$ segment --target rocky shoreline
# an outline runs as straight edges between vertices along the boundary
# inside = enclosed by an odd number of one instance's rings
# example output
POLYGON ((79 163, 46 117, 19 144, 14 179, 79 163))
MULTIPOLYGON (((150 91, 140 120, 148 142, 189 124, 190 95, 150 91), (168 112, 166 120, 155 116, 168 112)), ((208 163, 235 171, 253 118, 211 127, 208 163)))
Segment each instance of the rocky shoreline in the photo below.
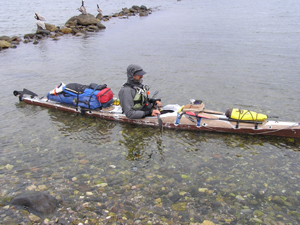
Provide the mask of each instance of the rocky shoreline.
POLYGON ((91 14, 79 14, 81 15, 71 17, 65 24, 63 27, 56 26, 45 22, 46 29, 42 29, 38 27, 36 33, 29 33, 24 35, 23 38, 16 36, 11 37, 7 36, 0 36, 0 50, 10 48, 17 48, 20 42, 27 43, 31 42, 34 44, 38 44, 40 40, 47 38, 51 38, 54 40, 59 40, 62 35, 70 34, 76 36, 85 36, 89 32, 96 32, 103 29, 106 29, 105 25, 102 24, 102 21, 107 21, 113 18, 127 19, 131 16, 137 16, 135 15, 143 16, 147 16, 152 13, 152 10, 143 5, 141 6, 134 5, 129 8, 124 8, 118 13, 111 15, 102 15, 102 13, 98 13, 96 17, 91 14))

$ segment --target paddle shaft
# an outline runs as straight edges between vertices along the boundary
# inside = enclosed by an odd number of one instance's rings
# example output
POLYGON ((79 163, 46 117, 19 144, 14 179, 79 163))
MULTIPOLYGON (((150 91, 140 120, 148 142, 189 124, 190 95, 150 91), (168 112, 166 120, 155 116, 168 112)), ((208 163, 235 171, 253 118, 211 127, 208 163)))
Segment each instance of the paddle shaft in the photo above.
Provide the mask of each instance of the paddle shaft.
MULTIPOLYGON (((160 114, 157 115, 159 127, 162 134, 163 128, 162 121, 160 117, 160 114)), ((158 106, 156 103, 156 108, 158 111, 158 106)))

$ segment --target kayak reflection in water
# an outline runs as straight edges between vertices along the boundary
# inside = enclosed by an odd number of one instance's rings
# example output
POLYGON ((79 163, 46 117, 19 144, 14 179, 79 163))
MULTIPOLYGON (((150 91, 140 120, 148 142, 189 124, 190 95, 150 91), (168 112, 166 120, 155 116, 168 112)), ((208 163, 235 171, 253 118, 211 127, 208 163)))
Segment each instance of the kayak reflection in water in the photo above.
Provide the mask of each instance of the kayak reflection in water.
POLYGON ((143 80, 143 76, 147 73, 138 65, 132 64, 127 67, 127 82, 121 88, 119 92, 119 97, 121 106, 127 118, 132 119, 136 119, 143 118, 147 116, 156 116, 160 114, 160 110, 154 109, 155 104, 159 107, 161 106, 161 100, 159 99, 149 98, 148 93, 149 95, 149 87, 142 84, 143 80))
POLYGON ((121 137, 119 139, 119 145, 123 146, 127 149, 126 160, 131 161, 138 161, 139 163, 134 165, 140 165, 144 166, 148 163, 152 161, 152 162, 158 160, 162 162, 165 160, 165 156, 164 156, 162 140, 160 135, 156 129, 149 129, 148 127, 138 126, 132 126, 131 124, 121 123, 122 129, 121 137))

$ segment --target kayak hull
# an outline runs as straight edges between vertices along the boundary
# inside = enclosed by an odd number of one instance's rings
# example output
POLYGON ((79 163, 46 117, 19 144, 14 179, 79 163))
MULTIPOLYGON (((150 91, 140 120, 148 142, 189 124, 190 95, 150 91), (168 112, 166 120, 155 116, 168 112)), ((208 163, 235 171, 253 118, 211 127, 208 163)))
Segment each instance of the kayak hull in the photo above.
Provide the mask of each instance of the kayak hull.
MULTIPOLYGON (((254 135, 259 135, 276 136, 294 138, 300 138, 300 124, 293 122, 265 121, 260 123, 236 121, 231 120, 226 117, 224 113, 208 110, 206 110, 198 115, 198 117, 192 117, 191 115, 183 114, 180 118, 177 111, 163 114, 160 117, 164 128, 189 130, 198 131, 220 132, 225 133, 245 134, 254 135)), ((108 120, 117 121, 148 126, 159 126, 157 117, 148 117, 140 119, 128 119, 120 110, 120 106, 114 106, 100 110, 92 110, 80 108, 76 108, 76 107, 49 100, 45 98, 39 98, 36 96, 22 96, 22 100, 27 104, 50 108, 90 116, 102 118, 108 120)))

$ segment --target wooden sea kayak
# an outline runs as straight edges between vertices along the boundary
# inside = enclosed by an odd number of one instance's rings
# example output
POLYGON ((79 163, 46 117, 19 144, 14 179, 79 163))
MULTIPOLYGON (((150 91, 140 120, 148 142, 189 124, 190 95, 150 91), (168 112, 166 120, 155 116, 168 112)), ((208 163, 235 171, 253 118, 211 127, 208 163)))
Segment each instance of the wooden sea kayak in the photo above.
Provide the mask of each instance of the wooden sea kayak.
MULTIPOLYGON (((163 128, 175 129, 179 129, 199 131, 204 131, 217 132, 242 134, 257 135, 279 136, 293 138, 300 138, 300 122, 285 122, 265 120, 261 122, 255 121, 244 121, 231 119, 226 116, 225 113, 204 109, 201 111, 196 113, 187 111, 182 112, 182 107, 177 104, 170 104, 162 107, 162 113, 160 116, 163 128)), ((73 106, 50 100, 44 97, 40 98, 37 95, 30 91, 20 95, 19 92, 15 91, 14 95, 27 104, 50 108, 90 116, 97 117, 109 120, 117 121, 148 126, 159 126, 158 117, 148 117, 140 119, 128 119, 122 112, 120 105, 113 105, 107 108, 91 110, 73 106)))

